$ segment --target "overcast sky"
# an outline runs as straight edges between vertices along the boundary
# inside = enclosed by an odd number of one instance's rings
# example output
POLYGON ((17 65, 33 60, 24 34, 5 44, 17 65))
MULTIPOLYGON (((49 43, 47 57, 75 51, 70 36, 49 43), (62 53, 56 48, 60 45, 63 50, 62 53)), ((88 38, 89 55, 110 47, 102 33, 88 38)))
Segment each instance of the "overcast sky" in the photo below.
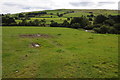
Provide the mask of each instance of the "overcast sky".
POLYGON ((36 11, 46 10, 61 9, 118 9, 118 4, 119 0, 0 0, 0 13, 17 13, 21 12, 36 11))

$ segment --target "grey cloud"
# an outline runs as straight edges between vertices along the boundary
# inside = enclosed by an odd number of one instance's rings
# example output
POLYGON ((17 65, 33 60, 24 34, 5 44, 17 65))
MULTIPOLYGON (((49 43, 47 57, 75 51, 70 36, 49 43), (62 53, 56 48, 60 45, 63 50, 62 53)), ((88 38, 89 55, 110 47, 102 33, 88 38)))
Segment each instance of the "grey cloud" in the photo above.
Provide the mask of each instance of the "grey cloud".
POLYGON ((4 3, 2 4, 10 7, 15 7, 13 6, 20 7, 22 9, 28 10, 29 9, 51 9, 53 8, 47 7, 42 7, 38 5, 38 7, 33 6, 29 6, 20 4, 10 3, 4 3))
POLYGON ((5 2, 7 3, 3 3, 3 5, 10 6, 23 6, 18 4, 13 3, 9 3, 5 2))
POLYGON ((78 7, 79 6, 89 6, 95 3, 91 2, 70 2, 71 5, 74 6, 78 7))
POLYGON ((115 2, 98 2, 98 6, 106 5, 111 4, 115 4, 115 2))
POLYGON ((27 7, 22 7, 22 9, 44 9, 49 10, 53 8, 48 7, 33 7, 25 6, 27 7))

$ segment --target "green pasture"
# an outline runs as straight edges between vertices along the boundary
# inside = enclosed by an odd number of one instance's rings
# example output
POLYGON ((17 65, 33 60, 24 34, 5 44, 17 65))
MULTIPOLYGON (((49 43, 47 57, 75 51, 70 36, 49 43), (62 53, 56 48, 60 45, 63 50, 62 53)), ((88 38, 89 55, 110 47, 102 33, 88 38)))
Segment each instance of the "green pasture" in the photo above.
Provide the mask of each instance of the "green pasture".
MULTIPOLYGON (((2 38, 3 36, 2 51, 2 77, 5 78, 114 78, 118 77, 118 35, 108 34, 100 34, 85 32, 86 31, 79 29, 81 30, 66 28, 45 27, 37 27, 33 26, 29 27, 18 27, 20 26, 12 27, 7 27, 7 26, 2 28, 3 33, 2 38), (32 34, 45 34, 53 37, 22 37, 19 35, 29 35, 32 34), (31 43, 36 43, 40 44, 40 47, 31 47, 31 43)), ((37 18, 33 18, 31 19, 35 19, 37 18)))

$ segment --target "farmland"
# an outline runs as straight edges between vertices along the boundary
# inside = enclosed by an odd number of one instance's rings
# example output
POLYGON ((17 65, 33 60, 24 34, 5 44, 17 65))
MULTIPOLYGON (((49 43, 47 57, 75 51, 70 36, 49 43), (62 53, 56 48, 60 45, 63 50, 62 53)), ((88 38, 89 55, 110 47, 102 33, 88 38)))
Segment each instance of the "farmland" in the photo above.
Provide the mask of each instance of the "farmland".
MULTIPOLYGON (((47 14, 39 15, 32 17, 31 16, 29 20, 26 21, 28 21, 37 19, 40 20, 45 19, 46 20, 46 24, 50 24, 50 21, 53 20, 59 23, 61 23, 68 18, 73 17, 78 17, 85 16, 88 17, 86 16, 92 14, 88 12, 92 12, 94 15, 95 16, 99 15, 100 14, 107 15, 105 16, 112 15, 118 15, 118 11, 116 10, 98 10, 100 9, 93 10, 89 10, 85 9, 81 10, 77 9, 59 9, 57 10, 44 10, 48 13, 47 14), (58 13, 61 14, 65 14, 61 17, 58 17, 57 13, 58 14, 58 13), (73 11, 75 12, 72 12, 73 11)), ((38 11, 34 11, 36 12, 29 12, 21 13, 25 15, 32 13, 41 13, 38 11)), ((15 17, 19 15, 20 14, 13 14, 9 16, 15 17)), ((16 21, 17 23, 23 21, 20 19, 16 19, 16 21)))
POLYGON ((8 14, 2 15, 3 22, 2 23, 2 38, 3 36, 2 43, 2 77, 5 78, 117 78, 118 76, 118 37, 120 33, 120 23, 118 20, 118 16, 120 19, 120 17, 117 10, 95 9, 88 10, 86 9, 58 9, 56 10, 35 11, 33 12, 26 12, 14 14, 8 14))
POLYGON ((114 78, 118 77, 118 35, 110 34, 98 34, 94 33, 86 32, 82 29, 59 28, 51 27, 42 27, 28 26, 30 27, 16 26, 12 27, 6 26, 7 27, 3 27, 3 44, 2 42, 3 47, 3 51, 2 55, 3 61, 3 78, 114 78), (38 47, 32 46, 33 42, 34 43, 41 45, 38 47), (40 37, 40 35, 48 35, 46 36, 40 37), (39 33, 39 37, 33 35, 38 35, 39 33))

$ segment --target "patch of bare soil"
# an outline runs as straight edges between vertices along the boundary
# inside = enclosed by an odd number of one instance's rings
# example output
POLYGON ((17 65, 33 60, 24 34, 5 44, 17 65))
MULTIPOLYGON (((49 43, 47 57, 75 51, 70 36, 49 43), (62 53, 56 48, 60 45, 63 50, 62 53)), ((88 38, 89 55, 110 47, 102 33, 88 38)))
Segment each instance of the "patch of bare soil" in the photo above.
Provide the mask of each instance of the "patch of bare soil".
POLYGON ((27 38, 53 38, 53 36, 46 34, 22 34, 24 35, 20 35, 20 37, 27 38))

